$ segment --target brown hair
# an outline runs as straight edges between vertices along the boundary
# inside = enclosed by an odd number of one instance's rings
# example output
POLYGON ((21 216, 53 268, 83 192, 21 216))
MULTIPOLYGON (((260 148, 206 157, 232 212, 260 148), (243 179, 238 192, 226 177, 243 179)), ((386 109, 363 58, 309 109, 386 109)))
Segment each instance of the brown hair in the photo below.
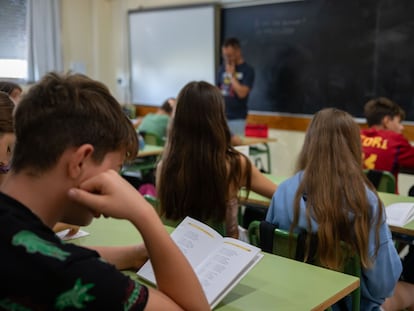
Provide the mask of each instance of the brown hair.
POLYGON ((344 260, 341 245, 341 241, 345 242, 350 247, 352 251, 360 256, 362 267, 369 267, 372 263, 368 250, 369 236, 371 225, 375 226, 376 242, 376 252, 379 246, 379 230, 383 216, 383 207, 375 190, 366 177, 362 169, 362 151, 359 126, 348 113, 338 109, 328 108, 317 112, 311 122, 306 134, 304 144, 299 156, 297 167, 297 171, 304 171, 302 180, 295 195, 294 206, 294 218, 291 227, 291 233, 298 224, 301 198, 306 195, 306 214, 308 227, 306 231, 311 232, 311 217, 318 223, 318 247, 317 251, 321 264, 332 269, 337 269, 342 266, 344 260), (372 190, 377 197, 378 207, 378 214, 374 215, 367 197, 367 188, 372 190), (350 218, 350 214, 355 216, 350 218))
POLYGON ((17 89, 21 92, 22 92, 22 88, 16 83, 8 81, 0 81, 0 91, 7 93, 9 95, 11 95, 12 91, 16 89, 17 89))
POLYGON ((231 136, 225 116, 223 98, 218 88, 206 82, 191 82, 184 86, 178 96, 174 116, 172 120, 167 142, 162 158, 161 170, 158 175, 157 186, 157 192, 160 202, 161 214, 169 219, 178 220, 188 216, 204 221, 224 221, 230 189, 239 189, 242 184, 250 191, 251 173, 251 166, 250 161, 246 160, 246 173, 243 177, 241 158, 240 154, 231 146, 231 136))
POLYGON ((240 42, 237 38, 233 37, 232 37, 225 39, 222 45, 224 47, 232 47, 238 49, 240 49, 240 42))
POLYGON ((384 117, 388 116, 392 118, 399 116, 401 120, 405 120, 405 113, 403 109, 397 104, 391 100, 387 98, 383 97, 372 99, 367 102, 364 107, 364 114, 366 118, 369 127, 376 125, 381 125, 384 117))
POLYGON ((175 99, 171 97, 171 98, 166 99, 161 106, 161 109, 167 113, 167 114, 171 115, 171 114, 173 110, 173 108, 171 104, 170 105, 170 100, 174 100, 175 99))
POLYGON ((3 92, 0 91, 0 135, 6 133, 14 133, 13 118, 13 113, 15 106, 15 105, 7 93, 3 92))
POLYGON ((90 144, 94 146, 93 158, 98 164, 108 152, 125 150, 128 160, 136 156, 138 147, 137 136, 131 123, 122 111, 121 106, 111 94, 106 86, 83 75, 77 74, 60 75, 56 73, 49 73, 39 82, 30 88, 28 92, 16 109, 15 117, 16 141, 14 155, 12 161, 12 169, 16 172, 25 169, 30 169, 32 174, 39 173, 55 165, 61 155, 67 148, 80 146, 84 144, 90 144))

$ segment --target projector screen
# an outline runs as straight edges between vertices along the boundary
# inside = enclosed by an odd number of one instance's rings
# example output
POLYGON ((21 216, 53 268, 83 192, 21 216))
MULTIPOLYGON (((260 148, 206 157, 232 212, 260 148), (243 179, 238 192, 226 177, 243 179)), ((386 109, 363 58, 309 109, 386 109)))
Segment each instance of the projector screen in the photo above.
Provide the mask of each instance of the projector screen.
POLYGON ((176 97, 179 91, 186 83, 196 80, 203 80, 214 84, 218 62, 218 37, 219 9, 214 5, 199 5, 145 10, 129 11, 129 47, 130 83, 132 103, 142 105, 159 106, 167 97, 176 97))

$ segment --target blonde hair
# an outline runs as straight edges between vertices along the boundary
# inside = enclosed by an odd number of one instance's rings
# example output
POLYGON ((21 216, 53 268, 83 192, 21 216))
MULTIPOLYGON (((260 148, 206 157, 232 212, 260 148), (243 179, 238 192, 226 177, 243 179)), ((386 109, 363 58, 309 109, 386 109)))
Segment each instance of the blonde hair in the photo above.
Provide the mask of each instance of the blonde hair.
MULTIPOLYGON (((300 201, 305 195, 306 203, 307 232, 311 232, 311 217, 318 223, 318 240, 317 255, 322 265, 332 269, 339 269, 344 261, 343 255, 342 242, 349 246, 352 252, 358 254, 363 267, 368 267, 373 263, 368 252, 369 236, 371 225, 375 225, 376 242, 376 253, 379 246, 379 230, 383 216, 383 208, 378 196, 362 170, 362 152, 359 127, 349 113, 333 108, 327 108, 316 113, 307 131, 303 147, 300 153, 297 165, 297 170, 304 171, 302 180, 295 195, 294 206, 294 218, 291 227, 291 233, 298 223, 300 201), (371 189, 377 197, 378 205, 378 215, 373 215, 367 196, 367 188, 371 189)), ((309 254, 309 242, 308 244, 307 254, 309 254)))

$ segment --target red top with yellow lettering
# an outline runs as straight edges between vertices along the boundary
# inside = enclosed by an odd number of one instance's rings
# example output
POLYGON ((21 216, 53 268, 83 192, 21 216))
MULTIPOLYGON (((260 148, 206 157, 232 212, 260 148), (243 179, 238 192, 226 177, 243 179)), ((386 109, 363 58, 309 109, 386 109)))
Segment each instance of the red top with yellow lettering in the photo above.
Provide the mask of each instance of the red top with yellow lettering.
POLYGON ((398 176, 399 168, 403 167, 406 168, 414 168, 414 148, 402 134, 389 130, 375 128, 361 129, 361 140, 363 151, 363 165, 365 169, 373 169, 389 171, 395 176, 396 184, 396 191, 398 194, 398 176))

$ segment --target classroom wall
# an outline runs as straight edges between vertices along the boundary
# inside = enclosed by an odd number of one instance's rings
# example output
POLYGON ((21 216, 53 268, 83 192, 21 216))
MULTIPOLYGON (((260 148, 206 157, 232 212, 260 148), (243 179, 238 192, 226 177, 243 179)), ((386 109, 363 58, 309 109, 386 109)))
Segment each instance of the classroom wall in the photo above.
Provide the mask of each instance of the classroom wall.
MULTIPOLYGON (((127 12, 131 9, 178 5, 187 5, 218 2, 210 0, 78 0, 62 0, 62 42, 64 69, 69 70, 82 71, 93 78, 104 82, 120 102, 129 102, 128 87, 128 67, 127 12)), ((272 174, 283 176, 290 176, 293 172, 296 158, 302 145, 304 137, 304 131, 278 130, 272 128, 269 132, 270 137, 277 138, 277 142, 270 144, 272 159, 272 174)), ((414 176, 410 175, 400 174, 400 193, 405 194, 414 182, 414 176)), ((224 0, 220 3, 241 2, 254 2, 249 0, 229 1, 224 0)), ((256 1, 261 3, 267 1, 256 1)))
MULTIPOLYGON (((127 12, 132 9, 182 5, 189 5, 211 3, 262 3, 267 1, 256 1, 242 0, 234 1, 223 0, 219 1, 209 0, 62 0, 62 39, 64 70, 84 68, 84 73, 105 83, 121 103, 128 101, 128 74, 129 70, 127 28, 127 12)), ((275 0, 271 2, 283 2, 275 0)))

